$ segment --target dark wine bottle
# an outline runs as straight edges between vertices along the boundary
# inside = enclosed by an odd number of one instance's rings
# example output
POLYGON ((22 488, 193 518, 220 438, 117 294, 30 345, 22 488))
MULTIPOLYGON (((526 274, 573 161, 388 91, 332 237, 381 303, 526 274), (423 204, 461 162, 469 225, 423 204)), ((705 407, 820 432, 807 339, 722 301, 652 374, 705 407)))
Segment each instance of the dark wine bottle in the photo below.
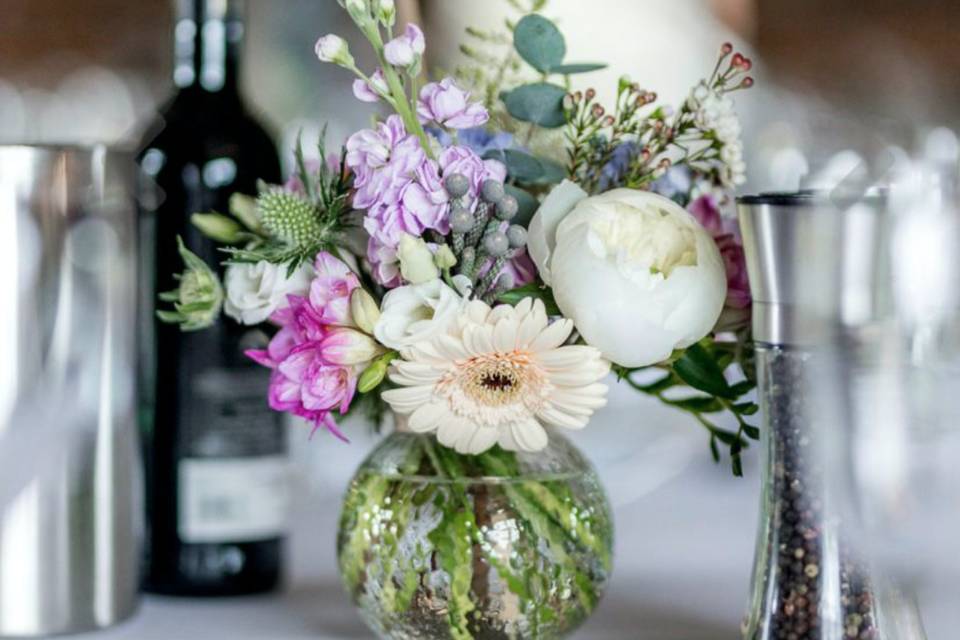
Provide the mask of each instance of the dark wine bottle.
POLYGON ((138 157, 141 213, 141 406, 147 478, 147 526, 144 587, 151 592, 180 595, 229 595, 272 590, 279 581, 285 523, 287 462, 284 423, 267 405, 268 372, 243 356, 243 350, 254 346, 263 336, 224 317, 206 331, 186 332, 156 319, 157 293, 177 288, 173 275, 184 268, 177 251, 177 235, 201 258, 222 272, 223 254, 189 222, 193 212, 227 212, 232 193, 255 194, 258 179, 276 183, 280 178, 278 155, 270 137, 245 109, 238 87, 238 65, 243 36, 242 3, 236 0, 176 0, 174 81, 178 90, 146 137, 138 157))

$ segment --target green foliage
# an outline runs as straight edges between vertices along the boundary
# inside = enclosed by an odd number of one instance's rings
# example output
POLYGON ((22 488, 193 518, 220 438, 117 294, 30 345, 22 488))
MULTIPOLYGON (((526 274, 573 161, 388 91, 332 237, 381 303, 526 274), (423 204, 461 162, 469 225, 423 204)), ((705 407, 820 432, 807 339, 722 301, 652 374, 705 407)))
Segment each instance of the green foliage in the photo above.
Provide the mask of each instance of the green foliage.
POLYGON ((531 297, 543 301, 548 315, 562 315, 553 296, 552 290, 534 283, 531 283, 503 293, 497 298, 499 302, 508 304, 515 305, 525 298, 531 297))
POLYGON ((566 176, 566 171, 563 166, 553 161, 537 157, 520 150, 512 149, 501 150, 495 148, 484 155, 484 159, 496 159, 503 163, 506 167, 509 175, 517 181, 530 185, 559 183, 566 176))
POLYGON ((535 124, 547 128, 557 128, 566 124, 566 118, 563 107, 563 100, 567 93, 564 88, 547 82, 541 82, 519 86, 501 97, 509 114, 518 120, 535 124))
POLYGON ((587 73, 600 70, 607 68, 608 65, 603 63, 574 63, 570 64, 564 64, 556 66, 551 69, 551 72, 555 74, 568 75, 587 73))
POLYGON ((518 203, 518 212, 513 221, 514 224, 519 224, 527 228, 540 203, 528 191, 506 183, 505 188, 506 192, 516 198, 518 203))
POLYGON ((174 276, 180 282, 177 289, 159 294, 160 301, 172 303, 174 310, 159 310, 155 313, 161 321, 173 324, 179 324, 182 331, 194 331, 201 330, 213 325, 220 313, 224 298, 223 288, 216 273, 199 257, 187 249, 181 238, 177 236, 178 250, 186 268, 184 273, 174 276))
POLYGON ((742 399, 756 388, 752 380, 743 380, 734 384, 728 383, 727 370, 743 369, 737 357, 743 353, 739 343, 718 343, 708 338, 677 354, 660 367, 666 374, 650 382, 642 383, 635 379, 637 374, 651 367, 632 369, 615 366, 614 371, 634 389, 657 398, 666 405, 688 412, 707 430, 711 455, 715 461, 721 462, 720 445, 727 446, 734 476, 742 476, 742 451, 748 447, 751 440, 759 440, 760 430, 747 422, 746 418, 756 414, 759 408, 756 403, 742 399), (739 426, 735 432, 723 429, 706 416, 721 413, 732 415, 739 426), (698 391, 699 395, 692 395, 684 390, 698 391))
POLYGON ((545 74, 561 64, 566 54, 566 45, 564 37, 554 23, 538 14, 531 14, 523 17, 515 27, 513 41, 515 49, 522 59, 539 71, 545 74))

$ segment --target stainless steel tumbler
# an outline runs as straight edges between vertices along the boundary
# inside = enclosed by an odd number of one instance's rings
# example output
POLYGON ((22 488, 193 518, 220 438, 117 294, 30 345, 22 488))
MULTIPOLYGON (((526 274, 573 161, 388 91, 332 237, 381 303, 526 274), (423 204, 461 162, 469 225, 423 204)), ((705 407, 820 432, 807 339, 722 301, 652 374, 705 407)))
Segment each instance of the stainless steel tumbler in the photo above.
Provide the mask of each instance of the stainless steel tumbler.
POLYGON ((137 603, 141 509, 141 474, 135 415, 136 222, 131 194, 132 158, 101 147, 75 148, 0 145, 0 636, 37 636, 84 631, 111 625, 130 614, 137 603))

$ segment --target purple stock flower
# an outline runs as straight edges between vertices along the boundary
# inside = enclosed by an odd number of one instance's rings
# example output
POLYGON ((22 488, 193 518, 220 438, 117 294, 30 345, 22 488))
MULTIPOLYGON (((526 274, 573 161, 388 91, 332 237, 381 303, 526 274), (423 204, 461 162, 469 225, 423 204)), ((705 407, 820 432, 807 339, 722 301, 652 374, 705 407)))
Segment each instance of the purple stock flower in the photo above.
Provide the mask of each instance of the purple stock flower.
POLYGON ((347 164, 355 174, 353 208, 365 211, 363 225, 369 236, 367 255, 375 280, 391 288, 400 283, 396 250, 403 234, 420 237, 430 229, 445 235, 449 230, 447 211, 449 198, 443 186, 442 178, 451 173, 461 173, 467 176, 471 185, 469 200, 475 201, 483 181, 492 178, 502 181, 507 173, 505 167, 497 161, 484 160, 468 147, 452 146, 442 151, 439 162, 430 159, 415 136, 407 133, 400 118, 394 114, 375 129, 362 130, 352 135, 347 143, 347 164))
POLYGON ((417 111, 421 122, 432 122, 454 129, 465 129, 482 125, 488 121, 490 115, 480 102, 471 102, 469 93, 459 88, 450 77, 445 79, 438 83, 430 83, 424 86, 420 93, 417 111))
POLYGON ((360 101, 371 103, 375 103, 379 101, 382 95, 389 93, 386 81, 382 69, 378 69, 370 76, 369 81, 359 78, 354 81, 352 87, 354 95, 360 101))
POLYGON ((425 51, 425 39, 422 30, 415 24, 407 24, 403 34, 387 42, 384 48, 384 56, 388 63, 395 66, 406 67, 413 65, 425 51))

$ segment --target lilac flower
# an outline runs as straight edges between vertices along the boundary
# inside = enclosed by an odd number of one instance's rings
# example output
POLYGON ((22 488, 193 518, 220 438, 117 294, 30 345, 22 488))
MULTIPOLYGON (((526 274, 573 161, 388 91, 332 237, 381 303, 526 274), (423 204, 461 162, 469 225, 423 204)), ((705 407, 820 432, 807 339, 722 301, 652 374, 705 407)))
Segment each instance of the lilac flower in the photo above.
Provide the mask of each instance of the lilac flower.
POLYGON ((421 89, 417 112, 422 123, 433 121, 443 126, 455 129, 465 129, 482 125, 488 121, 490 115, 480 102, 469 102, 469 93, 459 88, 450 77, 445 79, 438 83, 429 83, 421 89))
POLYGON ((384 48, 384 56, 389 63, 395 66, 406 67, 413 65, 423 54, 425 50, 425 41, 423 31, 416 24, 408 24, 403 34, 387 42, 384 48))

